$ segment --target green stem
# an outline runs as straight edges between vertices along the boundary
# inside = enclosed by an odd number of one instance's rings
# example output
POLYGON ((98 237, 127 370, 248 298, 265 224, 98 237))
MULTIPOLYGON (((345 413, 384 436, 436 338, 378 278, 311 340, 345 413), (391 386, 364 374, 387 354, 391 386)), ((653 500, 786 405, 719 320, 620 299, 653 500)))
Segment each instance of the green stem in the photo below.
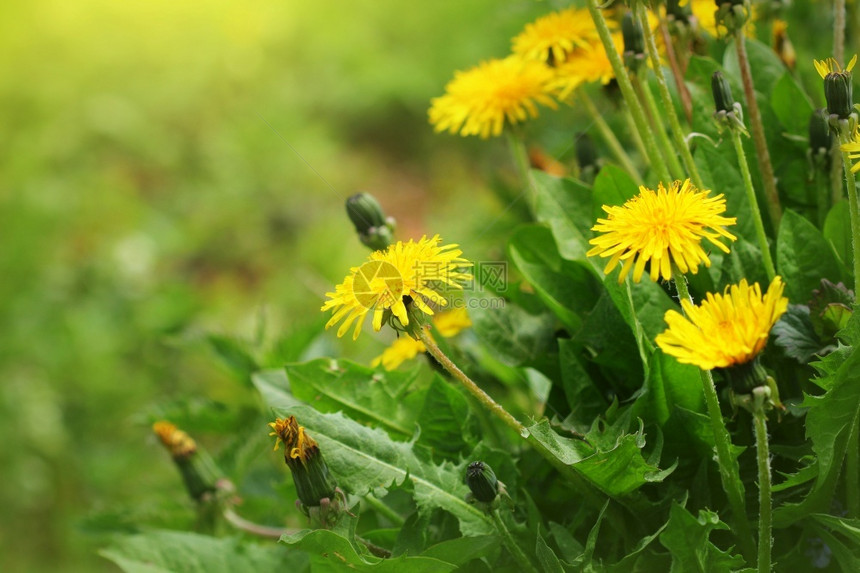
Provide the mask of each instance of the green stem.
POLYGON ((621 99, 620 106, 622 114, 637 150, 642 158, 647 159, 648 155, 642 140, 637 129, 628 105, 621 99))
POLYGON ((753 414, 756 443, 758 472, 759 500, 758 557, 758 573, 770 573, 771 569, 772 534, 772 525, 771 512, 772 508, 771 493, 771 480, 768 439, 767 434, 766 415, 762 408, 758 408, 753 414))
POLYGON ((831 169, 830 173, 831 193, 831 204, 835 204, 842 200, 845 196, 844 185, 844 178, 842 175, 842 156, 840 148, 840 142, 838 138, 834 138, 834 143, 831 152, 831 169))
POLYGON ((292 530, 261 525, 247 520, 238 515, 232 509, 228 508, 223 511, 223 515, 225 519, 230 525, 239 530, 260 537, 274 539, 278 539, 283 535, 289 533, 294 533, 298 530, 292 530))
POLYGON ((622 94, 630 109, 635 124, 645 146, 651 166, 658 179, 666 183, 672 182, 665 163, 658 152, 653 134, 649 128, 644 111, 635 94, 630 78, 613 42, 610 31, 598 5, 598 0, 588 0, 587 5, 612 67, 622 94))
POLYGON ((845 53, 845 40, 846 18, 846 5, 845 0, 834 0, 834 29, 833 52, 835 60, 841 64, 845 61, 844 57, 845 53))
POLYGON ((504 523, 499 513, 499 509, 494 509, 491 513, 495 525, 502 538, 506 548, 511 555, 519 565, 521 571, 532 573, 539 573, 517 544, 504 523))
POLYGON ((661 153, 665 160, 673 179, 685 179, 683 170, 662 121, 662 114, 654 98, 647 81, 640 75, 633 73, 631 79, 634 89, 646 106, 646 113, 648 117, 661 153))
POLYGON ((419 338, 429 353, 488 410, 518 434, 522 436, 526 428, 502 406, 496 402, 450 360, 440 349, 426 329, 418 329, 419 338))
MULTIPOLYGON (((851 171, 851 162, 847 152, 843 151, 842 156, 843 167, 847 184, 853 255, 854 285, 854 293, 860 293, 860 214, 858 214, 858 196, 856 186, 855 174, 851 171)), ((849 137, 842 129, 840 132, 840 141, 844 144, 849 141, 849 137)))
POLYGON ((690 93, 683 79, 683 74, 681 70, 666 19, 665 12, 659 10, 659 25, 668 61, 672 70, 676 85, 688 124, 692 124, 692 101, 690 93))
POLYGON ((745 187, 747 197, 753 217, 752 217, 762 255, 763 262, 769 281, 773 281, 776 273, 765 231, 752 180, 750 171, 744 150, 739 129, 730 128, 732 142, 737 155, 738 161, 745 187))
MULTIPOLYGON (((685 136, 675 109, 660 60, 655 37, 648 23, 644 2, 636 2, 637 17, 642 25, 647 46, 648 55, 657 80, 658 87, 665 112, 676 148, 680 154, 687 173, 695 186, 700 189, 704 189, 704 184, 686 141, 685 136)), ((683 86, 683 81, 679 79, 679 84, 683 86)))
POLYGON ((858 447, 860 440, 860 420, 855 420, 847 446, 846 473, 847 504, 849 517, 854 518, 860 517, 860 492, 857 485, 860 481, 860 472, 858 472, 858 458, 860 454, 858 447))
POLYGON ((590 97, 584 89, 579 89, 577 95, 585 108, 602 137, 612 151, 614 155, 624 169, 631 175, 638 185, 641 185, 643 181, 642 177, 619 141, 598 110, 590 97))
POLYGON ((531 171, 528 155, 522 133, 510 127, 506 132, 508 144, 519 174, 522 180, 530 191, 529 204, 532 214, 536 213, 536 209, 535 205, 537 194, 537 186, 531 171))
MULTIPOLYGON (((731 440, 723 419, 712 375, 709 370, 700 370, 702 386, 715 443, 718 464, 721 481, 734 515, 736 538, 743 554, 751 564, 755 559, 756 551, 751 529, 746 514, 743 486, 740 478, 737 464, 731 453, 731 440)), ((686 278, 683 274, 675 273, 674 280, 680 299, 689 301, 693 305, 686 282, 686 278)))
POLYGON ((371 494, 367 494, 364 499, 368 504, 371 507, 378 513, 386 518, 398 527, 405 525, 405 519, 380 500, 371 494))
POLYGON ((743 28, 739 27, 734 34, 736 49, 750 120, 750 124, 765 192, 768 203, 768 208, 773 228, 778 229, 782 213, 775 177, 767 144, 762 120, 755 94, 755 90, 746 49, 746 41, 743 28))

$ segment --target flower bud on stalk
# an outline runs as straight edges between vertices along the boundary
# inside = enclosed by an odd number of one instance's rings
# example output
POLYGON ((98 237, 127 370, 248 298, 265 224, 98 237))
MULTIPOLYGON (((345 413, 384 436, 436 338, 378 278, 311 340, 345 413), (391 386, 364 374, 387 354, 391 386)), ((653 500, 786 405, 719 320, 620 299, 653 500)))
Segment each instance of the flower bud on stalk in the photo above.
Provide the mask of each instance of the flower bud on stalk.
POLYGON ((814 165, 825 170, 829 167, 830 159, 830 150, 832 149, 834 138, 830 127, 826 110, 822 108, 815 111, 811 114, 809 122, 809 151, 810 157, 814 165))
POLYGON ((487 464, 481 461, 473 461, 467 467, 465 481, 470 490, 466 497, 467 501, 478 505, 489 511, 496 508, 498 505, 499 494, 507 495, 506 489, 503 483, 498 480, 491 467, 487 464))
POLYGON ((748 0, 715 0, 716 11, 715 18, 718 28, 722 27, 726 29, 729 35, 734 35, 735 31, 741 30, 750 17, 750 9, 748 0))
POLYGON ((390 217, 386 217, 378 201, 371 194, 362 192, 348 198, 346 204, 347 213, 356 230, 362 243, 374 250, 385 250, 393 241, 394 220, 390 217))
POLYGON ((712 76, 712 93, 715 105, 714 119, 721 131, 724 128, 733 129, 737 129, 746 134, 746 130, 743 120, 743 113, 741 105, 734 100, 731 88, 727 80, 720 71, 715 71, 712 76))
POLYGON ((814 62, 817 71, 824 81, 824 89, 827 106, 827 112, 830 125, 838 133, 844 136, 849 136, 853 133, 856 126, 858 116, 854 109, 853 98, 853 83, 852 70, 857 60, 856 54, 846 67, 842 68, 838 62, 832 58, 814 62))
POLYGON ((624 14, 622 21, 622 35, 624 46, 623 59, 627 68, 634 72, 640 69, 646 60, 644 34, 641 23, 635 19, 632 12, 629 11, 624 14))
POLYGON ((334 525, 338 518, 345 500, 344 493, 337 488, 335 480, 330 474, 318 445, 306 432, 304 427, 299 426, 294 416, 285 419, 279 418, 268 425, 274 430, 268 435, 276 437, 275 451, 282 442, 285 447, 284 458, 293 478, 298 496, 297 504, 302 511, 311 518, 318 519, 322 526, 334 525))
POLYGON ((186 433, 167 421, 158 421, 153 426, 153 430, 172 457, 183 478, 188 493, 196 501, 202 501, 207 494, 211 494, 215 492, 220 473, 210 458, 204 452, 199 451, 195 441, 186 433))

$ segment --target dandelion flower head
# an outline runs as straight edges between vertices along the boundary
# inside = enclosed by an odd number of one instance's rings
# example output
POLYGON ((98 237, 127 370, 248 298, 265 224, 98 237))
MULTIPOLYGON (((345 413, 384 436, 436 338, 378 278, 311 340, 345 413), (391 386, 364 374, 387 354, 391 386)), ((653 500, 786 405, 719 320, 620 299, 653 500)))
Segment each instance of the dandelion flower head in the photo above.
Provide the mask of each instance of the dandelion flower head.
POLYGON ((689 180, 675 181, 666 188, 661 182, 656 191, 642 186, 639 194, 620 206, 602 206, 608 217, 599 219, 592 230, 601 234, 589 241, 594 246, 586 255, 610 258, 604 271, 608 275, 619 263, 623 263, 618 279, 621 284, 632 269, 634 282, 640 281, 646 265, 650 262, 650 276, 652 280, 672 278, 672 264, 682 273, 696 273, 700 264, 710 267, 710 259, 700 243, 705 239, 724 252, 730 251, 722 241, 737 239, 724 228, 737 222, 735 218, 723 217, 727 205, 722 194, 709 198, 710 191, 699 191, 689 180))
POLYGON ((745 279, 738 284, 727 287, 723 294, 709 294, 699 307, 686 300, 681 301, 685 316, 673 310, 666 311, 665 318, 668 329, 656 337, 656 343, 667 354, 673 356, 682 363, 695 365, 704 370, 729 367, 750 362, 764 349, 771 329, 787 308, 789 300, 782 295, 785 286, 778 275, 773 279, 764 297, 758 284, 748 285, 745 279))
POLYGON ((429 114, 429 120, 436 132, 446 131, 464 136, 477 135, 484 139, 501 134, 506 123, 513 125, 538 116, 538 103, 554 109, 558 106, 548 91, 548 85, 554 77, 553 70, 540 61, 526 60, 516 56, 510 56, 503 59, 495 59, 484 62, 476 67, 466 71, 455 72, 455 77, 446 85, 445 95, 432 99, 429 114))
POLYGON ((352 268, 342 283, 335 287, 335 291, 325 294, 329 298, 322 307, 322 311, 334 311, 325 328, 342 321, 336 334, 341 338, 355 322, 353 339, 357 338, 367 314, 373 310, 373 330, 380 331, 387 312, 397 318, 402 326, 409 326, 407 303, 427 315, 435 314, 430 305, 442 307, 447 305, 447 301, 440 291, 445 287, 462 288, 462 283, 472 278, 470 274, 462 270, 472 265, 462 255, 456 244, 440 245, 441 238, 437 235, 432 238, 422 237, 419 241, 397 242, 383 251, 375 251, 362 266, 352 268))
POLYGON ((587 48, 599 43, 599 37, 588 10, 583 8, 570 8, 551 13, 541 17, 526 26, 523 31, 512 40, 512 52, 524 58, 537 60, 551 65, 555 65, 566 60, 569 54, 578 48, 587 48))

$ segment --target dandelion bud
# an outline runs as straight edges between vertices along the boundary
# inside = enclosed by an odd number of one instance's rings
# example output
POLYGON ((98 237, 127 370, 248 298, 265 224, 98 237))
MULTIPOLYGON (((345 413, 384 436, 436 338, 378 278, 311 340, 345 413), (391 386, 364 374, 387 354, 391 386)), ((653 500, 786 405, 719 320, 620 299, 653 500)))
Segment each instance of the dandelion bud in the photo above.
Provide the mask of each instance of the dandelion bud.
POLYGON ((632 12, 629 11, 623 15, 622 24, 622 34, 624 45, 624 51, 623 55, 626 66, 632 70, 637 70, 645 60, 645 47, 644 34, 641 23, 635 19, 632 12))
POLYGON ((304 427, 299 426, 293 415, 287 419, 279 418, 268 425, 274 430, 269 435, 276 436, 275 450, 282 442, 285 447, 284 457, 293 477, 299 499, 304 508, 311 508, 329 504, 336 499, 336 482, 330 474, 318 445, 306 432, 304 427))
POLYGON ((758 355, 754 359, 745 363, 738 363, 723 369, 722 370, 734 393, 740 395, 744 395, 752 393, 754 389, 768 385, 768 376, 766 371, 761 364, 758 355))
POLYGON ((833 135, 830 128, 826 111, 822 108, 815 111, 811 114, 809 122, 809 140, 810 152, 813 157, 828 157, 833 144, 833 135))
POLYGON ((716 71, 712 76, 712 92, 716 110, 718 112, 723 111, 728 113, 734 110, 735 101, 733 97, 730 85, 726 79, 720 71, 716 71))
POLYGON ((362 192, 348 198, 346 204, 347 213, 356 230, 362 243, 375 250, 384 250, 393 240, 393 219, 386 217, 379 203, 371 194, 362 192))
POLYGON ((485 463, 481 461, 475 461, 468 464, 465 480, 475 500, 485 503, 489 503, 494 501, 499 493, 500 485, 492 469, 485 463))
POLYGON ((717 25, 723 27, 731 34, 738 30, 741 30, 748 19, 750 14, 749 6, 746 0, 715 0, 715 5, 716 9, 715 18, 717 25))
POLYGON ((836 115, 841 119, 845 119, 853 112, 853 90, 851 72, 834 72, 828 74, 824 79, 824 86, 825 96, 827 103, 827 109, 830 115, 836 115))
POLYGON ((219 473, 213 462, 203 452, 199 452, 195 441, 186 433, 167 421, 158 421, 153 426, 153 430, 172 457, 183 478, 187 491, 192 498, 199 501, 207 494, 215 492, 219 473))
POLYGON ((727 127, 730 129, 738 129, 743 132, 745 132, 742 109, 739 103, 734 100, 730 84, 720 71, 716 71, 712 76, 712 93, 715 105, 715 109, 714 118, 720 128, 727 127))

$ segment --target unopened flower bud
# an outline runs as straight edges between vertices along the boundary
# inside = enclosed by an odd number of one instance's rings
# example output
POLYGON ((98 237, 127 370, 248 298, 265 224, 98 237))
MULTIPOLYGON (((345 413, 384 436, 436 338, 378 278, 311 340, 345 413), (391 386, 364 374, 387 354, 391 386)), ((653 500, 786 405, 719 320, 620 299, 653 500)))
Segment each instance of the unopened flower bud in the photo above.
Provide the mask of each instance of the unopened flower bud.
POLYGON ((622 35, 624 46, 624 50, 623 55, 625 64, 630 70, 638 70, 645 61, 645 45, 644 34, 641 23, 635 18, 632 12, 628 11, 624 15, 622 19, 622 35))
POLYGON ((280 418, 268 425, 274 430, 269 435, 276 436, 275 450, 282 442, 285 447, 284 457, 285 461, 291 472, 300 502, 305 508, 318 507, 336 500, 336 482, 330 474, 318 445, 306 432, 304 427, 299 426, 293 415, 286 419, 280 418))
POLYGON ((348 198, 346 204, 347 213, 356 230, 362 243, 375 250, 382 250, 388 247, 393 241, 393 219, 386 217, 378 201, 371 194, 362 192, 348 198))
POLYGON ((179 429, 172 423, 165 421, 158 421, 153 426, 153 430, 172 457, 183 478, 188 493, 195 500, 200 501, 205 495, 216 491, 216 484, 221 474, 212 461, 204 452, 199 451, 195 441, 185 432, 179 429))
POLYGON ((499 492, 499 483, 492 469, 485 463, 481 461, 475 461, 468 464, 465 480, 472 494, 477 501, 485 503, 493 502, 496 498, 499 492))
POLYGON ((731 36, 735 31, 741 30, 749 18, 750 14, 749 4, 747 0, 715 0, 715 5, 716 9, 715 18, 717 25, 726 29, 731 36))
POLYGON ((738 395, 746 395, 751 393, 756 388, 768 385, 768 376, 766 371, 760 362, 759 357, 753 359, 745 363, 736 364, 721 370, 728 381, 734 393, 738 395))
POLYGON ((714 118, 720 129, 727 127, 730 129, 738 129, 742 132, 746 132, 743 122, 743 112, 740 104, 734 100, 731 88, 729 83, 720 70, 713 72, 711 84, 715 108, 714 118))
POLYGON ((810 152, 813 157, 829 157, 830 150, 832 147, 834 138, 828 120, 828 116, 824 108, 815 111, 811 114, 809 122, 809 142, 810 152))

